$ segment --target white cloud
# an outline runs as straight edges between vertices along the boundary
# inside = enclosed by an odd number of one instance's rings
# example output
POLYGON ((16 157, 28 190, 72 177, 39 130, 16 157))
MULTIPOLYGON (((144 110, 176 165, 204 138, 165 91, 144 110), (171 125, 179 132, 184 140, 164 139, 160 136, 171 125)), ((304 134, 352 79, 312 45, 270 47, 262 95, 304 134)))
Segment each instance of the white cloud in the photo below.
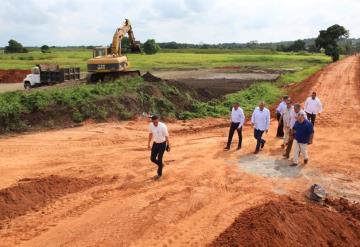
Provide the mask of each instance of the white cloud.
POLYGON ((55 0, 51 1, 41 0, 2 0, 0 12, 0 46, 5 46, 8 40, 13 38, 28 46, 45 44, 52 45, 104 45, 109 43, 115 29, 120 26, 125 18, 129 18, 133 24, 136 38, 144 41, 149 38, 154 38, 159 41, 172 41, 197 43, 201 41, 209 43, 228 42, 246 42, 250 40, 269 41, 291 40, 318 36, 318 31, 336 23, 344 26, 349 29, 352 37, 360 37, 360 19, 357 12, 360 8, 360 1, 354 0, 333 1, 325 0, 305 0, 301 1, 289 0, 259 0, 255 1, 231 0, 102 0, 55 0))

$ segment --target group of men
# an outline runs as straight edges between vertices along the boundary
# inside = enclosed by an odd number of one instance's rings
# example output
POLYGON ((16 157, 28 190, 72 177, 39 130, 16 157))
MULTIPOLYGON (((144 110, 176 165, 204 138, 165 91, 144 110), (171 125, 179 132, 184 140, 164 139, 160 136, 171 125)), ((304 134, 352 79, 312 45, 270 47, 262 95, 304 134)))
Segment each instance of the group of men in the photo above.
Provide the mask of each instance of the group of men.
MULTIPOLYGON (((308 158, 307 145, 311 144, 313 138, 316 116, 322 112, 322 104, 318 97, 316 97, 316 92, 313 92, 311 96, 305 101, 304 110, 301 109, 301 105, 297 103, 293 104, 292 100, 288 96, 284 96, 283 99, 276 110, 276 114, 278 122, 278 126, 276 135, 284 140, 280 146, 284 149, 283 156, 286 158, 290 158, 290 153, 293 146, 294 146, 294 154, 292 166, 297 166, 299 163, 299 155, 302 154, 304 159, 304 164, 308 164, 308 158)), ((254 137, 256 140, 256 147, 254 153, 257 154, 264 147, 266 142, 263 138, 264 131, 267 134, 270 124, 270 111, 265 106, 265 102, 262 100, 252 113, 251 121, 254 131, 254 137)), ((230 120, 231 122, 227 144, 224 150, 229 150, 233 137, 236 129, 239 139, 237 150, 241 149, 242 143, 242 128, 245 121, 245 116, 238 102, 235 102, 232 107, 230 120)))
MULTIPOLYGON (((278 122, 277 137, 284 138, 281 145, 284 150, 283 156, 288 159, 293 145, 294 147, 293 163, 290 166, 297 166, 299 163, 299 157, 302 153, 304 160, 304 164, 308 164, 308 157, 307 146, 312 143, 315 122, 316 118, 323 110, 321 102, 317 96, 315 91, 305 102, 304 109, 301 109, 301 104, 295 103, 294 105, 290 97, 284 96, 280 104, 276 109, 276 113, 278 122)), ((164 123, 160 122, 158 116, 152 116, 149 128, 148 148, 151 149, 151 161, 158 166, 157 174, 154 179, 158 179, 162 176, 163 164, 163 156, 165 151, 170 151, 170 142, 167 127, 164 123), (152 146, 150 141, 153 141, 152 146)), ((251 121, 254 131, 254 137, 256 140, 255 154, 259 153, 264 147, 266 142, 263 138, 263 134, 268 132, 270 125, 270 111, 265 106, 265 102, 262 100, 252 113, 251 121)), ((224 150, 230 150, 232 141, 235 131, 237 132, 239 141, 238 140, 237 150, 240 150, 242 146, 242 131, 245 120, 244 112, 239 103, 235 102, 231 110, 230 119, 230 126, 227 144, 224 150)))

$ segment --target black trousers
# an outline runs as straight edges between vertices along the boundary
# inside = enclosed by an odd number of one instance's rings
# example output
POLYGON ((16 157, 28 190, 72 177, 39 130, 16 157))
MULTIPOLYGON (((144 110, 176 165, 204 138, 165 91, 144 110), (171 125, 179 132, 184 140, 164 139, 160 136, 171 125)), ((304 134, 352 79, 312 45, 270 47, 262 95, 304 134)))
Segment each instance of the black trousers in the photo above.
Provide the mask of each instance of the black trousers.
POLYGON ((266 140, 262 139, 262 134, 263 136, 264 131, 256 129, 254 129, 254 137, 257 141, 256 147, 256 151, 259 151, 260 149, 260 145, 265 143, 265 141, 266 140))
POLYGON ((315 125, 316 115, 317 114, 311 114, 306 112, 308 120, 311 121, 312 125, 314 126, 315 125))
POLYGON ((158 167, 158 168, 157 172, 158 176, 162 176, 163 164, 163 157, 166 147, 166 142, 160 143, 156 143, 154 142, 152 146, 151 153, 151 161, 157 165, 158 167))
POLYGON ((238 128, 240 123, 234 123, 233 121, 230 125, 229 134, 228 138, 227 147, 230 148, 235 130, 237 131, 239 140, 238 144, 238 148, 241 148, 242 144, 242 127, 240 128, 238 128))
POLYGON ((276 136, 278 137, 282 137, 284 136, 283 127, 283 121, 281 117, 281 115, 281 114, 277 112, 276 115, 277 113, 277 117, 278 125, 277 132, 276 136), (281 118, 281 120, 279 119, 281 118))

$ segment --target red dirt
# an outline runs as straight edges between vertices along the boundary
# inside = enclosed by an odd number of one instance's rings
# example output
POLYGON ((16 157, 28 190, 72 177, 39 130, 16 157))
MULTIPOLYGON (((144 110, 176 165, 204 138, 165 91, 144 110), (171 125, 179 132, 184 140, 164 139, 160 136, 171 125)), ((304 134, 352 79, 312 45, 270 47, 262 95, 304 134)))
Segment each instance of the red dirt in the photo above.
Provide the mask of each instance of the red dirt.
POLYGON ((19 83, 23 81, 27 74, 31 73, 31 71, 29 70, 22 70, 11 69, 7 70, 0 70, 0 83, 19 83))
POLYGON ((216 247, 219 246, 360 246, 360 221, 337 212, 333 212, 326 208, 318 205, 307 203, 299 203, 290 198, 283 197, 278 200, 274 200, 262 205, 248 209, 235 219, 234 223, 223 232, 210 246, 216 247))
POLYGON ((32 179, 30 178, 21 179, 17 185, 0 190, 0 221, 6 219, 11 219, 25 214, 30 210, 36 210, 44 206, 51 201, 67 194, 77 192, 95 185, 100 182, 100 178, 96 178, 89 180, 51 175, 43 178, 36 178, 32 179))

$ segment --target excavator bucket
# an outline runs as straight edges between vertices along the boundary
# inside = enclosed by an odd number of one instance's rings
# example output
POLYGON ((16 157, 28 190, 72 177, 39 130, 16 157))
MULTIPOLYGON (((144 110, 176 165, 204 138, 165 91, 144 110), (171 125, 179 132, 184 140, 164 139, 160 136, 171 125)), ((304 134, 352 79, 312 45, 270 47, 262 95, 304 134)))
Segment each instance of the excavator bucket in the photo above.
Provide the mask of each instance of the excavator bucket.
POLYGON ((136 41, 136 44, 132 46, 131 47, 131 52, 134 53, 141 53, 140 44, 140 42, 138 41, 136 41))

